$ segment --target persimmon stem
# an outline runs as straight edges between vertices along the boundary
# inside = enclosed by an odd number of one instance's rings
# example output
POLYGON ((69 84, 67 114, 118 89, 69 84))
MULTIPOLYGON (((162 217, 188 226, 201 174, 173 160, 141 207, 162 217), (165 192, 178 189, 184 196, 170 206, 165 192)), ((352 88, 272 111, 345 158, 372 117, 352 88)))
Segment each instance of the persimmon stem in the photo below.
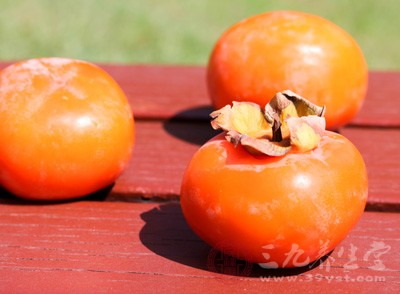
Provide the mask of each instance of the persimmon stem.
POLYGON ((282 123, 280 121, 276 120, 274 120, 272 128, 272 137, 271 141, 274 142, 280 142, 284 139, 282 137, 282 133, 281 129, 282 123))
POLYGON ((226 131, 226 139, 236 146, 240 144, 248 151, 253 154, 264 154, 272 156, 281 156, 290 151, 292 147, 303 152, 316 148, 325 129, 325 119, 322 117, 326 108, 315 105, 304 98, 290 91, 278 92, 263 109, 257 104, 250 102, 235 102, 211 113, 212 120, 211 124, 214 129, 222 129, 226 131))

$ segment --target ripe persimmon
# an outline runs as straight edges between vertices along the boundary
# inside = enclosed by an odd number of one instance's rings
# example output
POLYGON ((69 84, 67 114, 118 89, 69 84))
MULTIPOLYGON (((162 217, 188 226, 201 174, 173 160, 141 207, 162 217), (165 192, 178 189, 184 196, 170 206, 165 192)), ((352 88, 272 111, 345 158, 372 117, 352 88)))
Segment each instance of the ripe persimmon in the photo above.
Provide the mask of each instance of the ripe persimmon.
POLYGON ((368 188, 367 172, 362 156, 351 142, 341 135, 324 129, 324 109, 311 104, 289 91, 275 95, 264 111, 254 103, 240 102, 213 112, 213 127, 224 131, 203 145, 193 156, 184 174, 181 189, 181 205, 184 216, 190 226, 202 239, 213 247, 229 255, 270 268, 298 267, 308 265, 330 252, 344 239, 360 218, 364 210, 367 198, 368 188))
POLYGON ((247 18, 235 24, 224 32, 216 42, 208 62, 207 81, 210 98, 216 108, 220 108, 235 101, 251 101, 265 106, 275 93, 289 89, 307 98, 318 105, 324 105, 328 108, 325 116, 328 129, 337 129, 346 124, 359 112, 366 95, 368 80, 367 63, 359 46, 352 36, 334 23, 316 15, 293 11, 272 11, 247 18))
POLYGON ((124 169, 129 161, 134 143, 134 118, 128 100, 120 87, 111 76, 99 67, 87 62, 63 58, 40 58, 18 62, 7 67, 0 72, 0 184, 12 193, 23 198, 43 200, 54 200, 74 198, 86 195, 112 184, 124 169))

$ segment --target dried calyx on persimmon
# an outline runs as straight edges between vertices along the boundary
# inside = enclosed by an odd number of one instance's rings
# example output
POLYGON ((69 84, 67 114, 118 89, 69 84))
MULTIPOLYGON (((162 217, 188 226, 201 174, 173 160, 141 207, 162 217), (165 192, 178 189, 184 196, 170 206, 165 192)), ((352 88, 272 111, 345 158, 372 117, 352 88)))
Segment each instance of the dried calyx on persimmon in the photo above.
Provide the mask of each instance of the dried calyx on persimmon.
POLYGON ((235 145, 241 144, 245 148, 252 154, 264 154, 272 156, 282 156, 288 152, 293 148, 300 152, 305 152, 313 149, 317 147, 325 130, 325 119, 323 116, 325 111, 325 107, 320 107, 310 102, 306 99, 288 90, 277 93, 263 109, 257 104, 250 102, 235 102, 211 113, 210 115, 212 119, 211 124, 214 129, 221 129, 227 132, 226 139, 235 145))

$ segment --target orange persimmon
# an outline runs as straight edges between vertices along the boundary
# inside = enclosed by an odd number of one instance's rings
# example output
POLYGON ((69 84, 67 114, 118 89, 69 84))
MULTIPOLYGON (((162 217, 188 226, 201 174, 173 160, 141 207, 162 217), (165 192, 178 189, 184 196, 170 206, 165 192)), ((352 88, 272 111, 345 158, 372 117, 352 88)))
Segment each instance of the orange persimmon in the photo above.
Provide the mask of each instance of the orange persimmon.
POLYGON ((366 95, 368 80, 367 64, 359 46, 352 36, 335 24, 319 16, 295 11, 273 11, 247 18, 235 24, 224 32, 217 41, 209 58, 207 74, 207 82, 210 97, 216 109, 236 101, 251 101, 257 103, 262 107, 278 92, 289 89, 307 98, 318 105, 323 105, 327 106, 326 118, 327 128, 335 130, 346 124, 359 112, 366 95))
POLYGON ((131 108, 121 88, 104 70, 88 62, 63 58, 40 58, 18 62, 0 71, 0 184, 12 193, 23 198, 43 200, 54 200, 74 198, 86 195, 112 184, 124 169, 129 161, 134 143, 134 120, 131 108))
POLYGON ((183 213, 190 227, 205 241, 215 248, 237 258, 260 264, 266 267, 276 268, 305 266, 315 261, 331 251, 344 239, 360 218, 365 208, 368 190, 367 172, 362 156, 351 142, 341 135, 324 129, 324 109, 314 105, 290 91, 277 93, 264 110, 254 103, 240 102, 213 112, 212 127, 225 131, 203 145, 193 156, 184 174, 181 189, 181 205, 183 213))

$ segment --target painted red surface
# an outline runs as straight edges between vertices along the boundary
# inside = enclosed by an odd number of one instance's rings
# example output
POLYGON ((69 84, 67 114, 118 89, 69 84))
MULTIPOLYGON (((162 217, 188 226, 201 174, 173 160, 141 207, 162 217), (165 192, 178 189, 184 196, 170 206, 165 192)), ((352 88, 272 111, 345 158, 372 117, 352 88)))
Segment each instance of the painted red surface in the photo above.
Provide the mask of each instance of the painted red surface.
POLYGON ((63 293, 67 292, 84 293, 168 292, 200 293, 200 291, 224 292, 259 291, 263 290, 301 292, 322 290, 332 287, 341 291, 357 289, 357 293, 378 290, 382 292, 395 293, 399 286, 400 240, 396 234, 400 225, 400 219, 396 213, 366 212, 358 225, 346 239, 323 261, 318 261, 312 268, 265 270, 256 265, 246 264, 214 253, 212 249, 193 234, 186 224, 178 203, 137 203, 86 201, 76 201, 68 203, 43 205, 23 204, 1 204, 0 249, 0 293, 63 293))
MULTIPOLYGON (((370 74, 370 85, 367 100, 361 112, 351 125, 339 131, 358 147, 366 162, 370 184, 367 209, 358 225, 342 243, 327 257, 310 268, 269 270, 221 255, 198 238, 187 226, 179 206, 180 181, 187 163, 199 146, 215 134, 209 125, 208 114, 211 109, 206 91, 203 67, 157 66, 133 66, 102 65, 121 85, 128 97, 136 116, 137 143, 129 167, 113 186, 83 199, 59 203, 37 203, 20 200, 2 190, 0 198, 0 293, 130 293, 173 292, 198 293, 202 291, 223 292, 259 292, 263 291, 303 293, 334 289, 339 292, 382 292, 395 293, 400 291, 400 180, 400 156, 398 150, 400 143, 400 73, 374 72, 370 74)), ((0 69, 7 64, 1 62, 0 69)))

